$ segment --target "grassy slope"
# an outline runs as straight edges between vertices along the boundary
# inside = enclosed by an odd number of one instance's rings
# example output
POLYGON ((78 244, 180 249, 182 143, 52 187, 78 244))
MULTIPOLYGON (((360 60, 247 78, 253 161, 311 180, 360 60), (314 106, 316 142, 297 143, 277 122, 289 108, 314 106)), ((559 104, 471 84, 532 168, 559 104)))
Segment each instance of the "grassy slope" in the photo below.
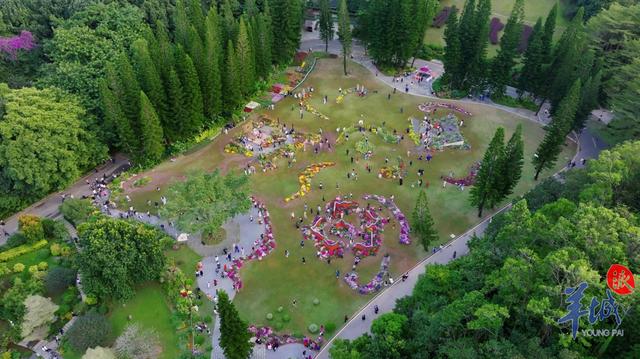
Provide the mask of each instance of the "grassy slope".
MULTIPOLYGON (((538 17, 543 17, 543 22, 552 7, 555 3, 559 3, 559 13, 555 37, 558 38, 568 23, 568 22, 562 15, 566 6, 562 1, 556 0, 525 0, 525 23, 531 26, 534 25, 538 17)), ((515 0, 492 0, 492 13, 491 17, 498 17, 505 25, 513 6, 515 0)), ((425 42, 429 44, 435 44, 444 45, 443 35, 445 26, 438 28, 430 27, 425 36, 425 42)), ((460 10, 464 7, 465 0, 441 0, 441 7, 454 5, 460 10)), ((494 56, 499 46, 489 44, 488 53, 490 57, 494 56)))
MULTIPOLYGON (((300 249, 301 236, 288 217, 293 210, 299 216, 305 202, 314 207, 321 203, 323 194, 327 200, 338 194, 351 193, 358 198, 365 193, 395 195, 396 201, 406 215, 411 213, 418 190, 409 185, 417 180, 417 168, 425 168, 425 180, 433 185, 427 190, 433 215, 442 238, 461 233, 479 220, 468 203, 468 190, 460 191, 452 186, 442 189, 440 176, 452 171, 458 176, 465 176, 470 165, 481 158, 496 127, 504 126, 509 137, 518 123, 524 125, 525 141, 525 166, 523 178, 515 193, 522 193, 533 186, 532 176, 533 170, 529 160, 537 144, 543 136, 543 130, 536 124, 504 112, 480 105, 463 105, 475 115, 465 121, 464 135, 472 147, 472 151, 449 151, 436 153, 431 163, 419 163, 413 155, 414 163, 403 187, 394 182, 378 179, 376 175, 386 156, 393 165, 397 156, 406 157, 406 151, 413 148, 407 137, 399 146, 385 144, 375 135, 368 136, 376 147, 373 158, 370 162, 374 169, 372 174, 366 174, 364 160, 352 165, 345 153, 361 135, 352 135, 349 144, 341 144, 331 153, 323 152, 317 157, 310 151, 298 153, 296 166, 289 169, 284 161, 279 162, 280 169, 251 177, 251 191, 265 201, 270 212, 278 245, 274 253, 260 262, 250 262, 241 272, 245 286, 235 299, 241 314, 251 323, 267 324, 265 315, 283 305, 292 317, 292 321, 284 325, 285 330, 302 333, 310 323, 325 324, 331 322, 340 325, 345 314, 349 315, 370 298, 355 293, 341 280, 335 278, 336 268, 344 275, 350 268, 353 258, 350 254, 343 260, 335 260, 329 265, 315 259, 315 250, 310 242, 300 249), (282 199, 297 190, 297 173, 306 166, 318 161, 336 161, 338 166, 322 171, 313 181, 314 190, 304 198, 285 204, 282 199), (359 173, 359 181, 346 181, 346 173, 352 169, 359 173), (315 188, 320 181, 326 185, 322 193, 315 188), (314 307, 311 301, 315 298, 320 299, 321 305, 314 307), (291 256, 285 260, 284 249, 291 251, 291 256), (302 266, 300 258, 306 256, 307 263, 302 266), (291 304, 294 297, 298 303, 295 308, 291 304), (340 191, 335 189, 336 182, 340 182, 340 191)), ((307 113, 301 121, 294 100, 289 97, 277 105, 275 112, 267 111, 269 116, 276 117, 302 131, 316 131, 320 128, 333 134, 336 127, 350 126, 362 117, 367 125, 379 126, 385 120, 388 126, 403 132, 409 116, 421 116, 416 106, 426 99, 398 94, 387 100, 389 88, 379 82, 363 67, 351 64, 352 77, 342 77, 339 60, 321 60, 306 86, 314 86, 316 95, 309 103, 332 118, 329 122, 313 118, 307 113), (371 94, 363 99, 349 94, 341 105, 334 102, 340 88, 354 88, 356 84, 364 84, 371 94), (329 95, 330 103, 323 106, 321 99, 324 94, 329 95)), ((241 161, 242 155, 222 155, 221 150, 231 137, 240 134, 237 129, 227 136, 223 136, 200 150, 171 162, 167 161, 146 174, 156 178, 148 188, 136 189, 132 196, 136 208, 144 209, 146 200, 157 200, 166 187, 166 181, 182 179, 188 170, 199 168, 209 170, 221 167, 229 167, 229 161, 241 161), (155 186, 161 186, 162 191, 156 193, 155 186)), ((399 246, 395 232, 389 225, 385 234, 386 239, 380 253, 392 253, 391 272, 396 277, 419 261, 426 253, 417 245, 399 246)), ((379 267, 380 257, 365 259, 359 269, 363 280, 367 282, 379 267)), ((575 149, 572 144, 563 153, 557 167, 561 166, 575 149)))

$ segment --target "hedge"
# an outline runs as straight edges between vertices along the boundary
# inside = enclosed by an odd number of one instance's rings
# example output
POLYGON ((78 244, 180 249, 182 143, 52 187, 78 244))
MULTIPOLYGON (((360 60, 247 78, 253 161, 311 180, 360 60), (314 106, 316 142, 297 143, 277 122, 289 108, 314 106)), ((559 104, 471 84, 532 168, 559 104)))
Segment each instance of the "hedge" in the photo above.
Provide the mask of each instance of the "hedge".
POLYGON ((17 257, 31 252, 44 247, 48 244, 47 240, 42 240, 30 245, 26 244, 11 249, 0 253, 0 262, 8 261, 17 257))

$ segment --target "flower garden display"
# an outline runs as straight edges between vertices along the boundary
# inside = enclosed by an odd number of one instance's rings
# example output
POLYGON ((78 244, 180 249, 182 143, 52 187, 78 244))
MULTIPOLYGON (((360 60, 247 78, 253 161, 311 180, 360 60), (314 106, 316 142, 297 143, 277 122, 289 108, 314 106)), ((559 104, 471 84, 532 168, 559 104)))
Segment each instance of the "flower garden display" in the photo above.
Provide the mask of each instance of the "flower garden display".
POLYGON ((308 166, 298 175, 298 179, 300 186, 299 190, 293 194, 285 198, 285 202, 288 202, 304 196, 311 190, 311 179, 321 170, 328 167, 334 166, 336 164, 333 162, 322 162, 308 166))
POLYGON ((385 278, 388 276, 388 272, 390 260, 390 255, 386 254, 383 258, 380 266, 380 270, 368 283, 361 285, 358 284, 359 279, 359 275, 354 271, 347 274, 344 278, 345 281, 349 286, 351 288, 358 291, 358 293, 365 295, 374 292, 379 291, 382 287, 384 283, 385 278))
POLYGON ((233 283, 233 288, 238 292, 242 287, 242 282, 239 276, 239 270, 243 265, 244 261, 255 260, 262 260, 262 258, 271 253, 276 248, 276 243, 274 238, 273 231, 268 211, 264 205, 252 196, 253 207, 259 209, 264 227, 264 232, 253 244, 253 251, 247 256, 234 259, 232 265, 226 268, 225 273, 233 283))
POLYGON ((296 343, 304 345, 305 347, 315 351, 319 350, 324 341, 323 335, 319 335, 315 340, 309 337, 297 338, 291 335, 286 334, 282 335, 278 335, 274 333, 273 329, 267 326, 259 327, 254 325, 250 325, 248 330, 255 336, 256 340, 269 346, 272 346, 277 343, 279 345, 291 344, 296 343))
POLYGON ((475 182, 478 171, 480 168, 480 162, 475 162, 471 167, 467 176, 462 178, 457 178, 450 176, 443 176, 441 177, 445 182, 456 185, 461 186, 459 185, 466 186, 472 186, 475 182))
POLYGON ((472 113, 467 111, 462 108, 450 103, 440 103, 428 102, 423 104, 417 105, 419 110, 426 113, 430 113, 439 108, 451 110, 461 113, 468 116, 472 116, 472 113))

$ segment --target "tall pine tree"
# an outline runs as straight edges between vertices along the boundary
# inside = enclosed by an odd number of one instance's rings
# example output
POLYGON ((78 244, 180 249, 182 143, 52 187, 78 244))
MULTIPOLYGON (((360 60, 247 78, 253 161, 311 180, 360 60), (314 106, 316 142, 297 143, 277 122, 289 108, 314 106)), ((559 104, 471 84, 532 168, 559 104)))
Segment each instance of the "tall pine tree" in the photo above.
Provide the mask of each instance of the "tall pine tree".
POLYGON ((192 60, 184 51, 181 46, 178 46, 176 52, 176 69, 181 82, 184 95, 184 107, 186 116, 183 120, 181 136, 184 138, 195 135, 201 130, 204 123, 203 106, 203 100, 198 75, 192 60))
POLYGON ((543 34, 541 39, 542 45, 542 49, 543 63, 548 64, 552 62, 553 44, 553 36, 554 36, 557 19, 557 9, 558 7, 557 4, 552 7, 545 21, 543 34))
POLYGON ((204 48, 206 60, 205 63, 205 71, 203 80, 203 93, 204 109, 206 117, 211 119, 220 114, 222 107, 222 91, 221 68, 223 61, 223 55, 219 24, 219 17, 216 10, 216 6, 213 4, 207 14, 205 22, 205 35, 204 48))
POLYGON ((418 237, 425 251, 428 251, 429 244, 438 241, 438 234, 435 228, 433 219, 429 210, 427 197, 424 190, 420 190, 412 215, 412 230, 418 237))
POLYGON ((518 124, 516 130, 505 146, 503 153, 499 160, 500 162, 500 172, 498 176, 500 187, 496 197, 494 197, 490 203, 492 207, 494 206, 508 196, 512 194, 514 189, 521 177, 524 160, 524 144, 522 136, 522 125, 518 124))
POLYGON ((249 357, 253 349, 253 344, 249 341, 252 335, 248 330, 247 324, 241 320, 237 311, 233 304, 230 300, 226 292, 218 290, 218 301, 217 306, 220 317, 220 345, 223 349, 225 357, 229 359, 245 359, 249 357))
POLYGON ((492 91, 492 95, 498 98, 504 96, 505 91, 511 77, 512 71, 518 55, 518 46, 520 41, 522 30, 522 23, 524 19, 524 0, 516 0, 513 8, 504 30, 503 35, 500 40, 500 47, 496 56, 493 60, 491 68, 490 83, 492 91))
POLYGON ((457 14, 457 10, 455 6, 453 6, 447 22, 444 34, 444 39, 446 44, 445 48, 443 61, 445 70, 443 77, 443 82, 450 84, 452 88, 459 88, 462 74, 461 73, 463 65, 462 55, 462 51, 459 34, 457 14))
POLYGON ((259 14, 256 21, 256 27, 255 31, 256 35, 256 47, 257 52, 256 59, 256 71, 258 76, 263 79, 267 79, 270 73, 272 66, 272 32, 269 15, 265 14, 259 14))
POLYGON ((140 98, 139 94, 141 90, 140 86, 136 77, 135 72, 128 58, 125 54, 121 54, 116 61, 116 67, 118 71, 119 83, 118 91, 113 92, 120 101, 123 112, 128 119, 134 132, 138 137, 140 133, 140 129, 138 125, 138 121, 140 112, 140 98))
POLYGON ((329 7, 329 0, 320 0, 319 6, 320 8, 319 26, 320 30, 320 37, 325 43, 325 52, 328 52, 328 46, 329 42, 333 39, 334 34, 333 25, 333 17, 329 7))
POLYGON ((540 84, 543 80, 544 76, 544 55, 542 45, 542 20, 539 18, 536 23, 529 38, 527 48, 524 54, 524 63, 518 81, 518 91, 521 97, 525 91, 530 93, 533 97, 540 94, 540 84))
POLYGON ((114 130, 116 136, 112 141, 112 145, 126 154, 131 155, 135 154, 140 145, 138 139, 135 135, 129 121, 125 115, 118 100, 109 87, 108 83, 111 76, 107 76, 107 79, 103 80, 99 87, 102 105, 102 109, 105 117, 105 122, 110 125, 105 128, 114 130))
POLYGON ((170 143, 178 140, 182 138, 184 133, 183 122, 189 115, 187 108, 181 83, 178 75, 175 69, 171 68, 168 73, 165 87, 166 91, 168 108, 167 117, 162 124, 163 126, 165 136, 170 143))
POLYGON ((157 163, 162 157, 164 152, 163 137, 163 133, 159 118, 150 101, 144 92, 140 91, 140 119, 141 139, 142 143, 141 150, 141 160, 145 161, 148 163, 157 163))
POLYGON ((253 50, 251 46, 246 24, 243 18, 241 18, 240 22, 238 38, 236 44, 236 50, 235 54, 237 63, 239 84, 242 95, 246 97, 252 93, 255 80, 255 70, 253 50))
MULTIPOLYGON (((474 41, 472 45, 474 50, 467 69, 467 78, 468 84, 464 87, 476 92, 484 89, 488 65, 487 56, 487 52, 489 28, 489 19, 491 12, 491 0, 479 0, 478 7, 473 20, 473 29, 475 36, 474 41)), ((466 46, 463 42, 462 47, 466 46)))
POLYGON ((543 140, 538 147, 533 159, 533 163, 535 170, 535 174, 534 179, 537 180, 539 175, 543 169, 548 169, 552 168, 562 150, 562 147, 573 123, 580 100, 581 88, 581 81, 579 79, 574 82, 566 96, 560 103, 558 109, 552 119, 551 123, 545 127, 546 134, 543 140))
POLYGON ((228 114, 234 111, 238 106, 242 100, 242 96, 238 74, 238 70, 237 61, 232 41, 229 39, 227 46, 224 75, 223 80, 224 89, 225 96, 223 96, 224 104, 224 111, 228 114))
POLYGON ((351 53, 352 42, 352 38, 349 15, 346 0, 340 0, 339 4, 338 15, 338 34, 340 41, 342 45, 344 74, 347 75, 347 58, 351 53))
POLYGON ((500 182, 499 177, 501 168, 500 160, 503 155, 504 145, 504 130, 501 126, 496 131, 484 156, 477 175, 475 183, 471 190, 470 200, 472 204, 478 208, 478 217, 481 217, 485 207, 492 204, 495 198, 499 198, 500 188, 500 182))
POLYGON ((164 91, 162 87, 162 83, 158 72, 149 52, 147 41, 143 39, 138 39, 132 43, 131 48, 132 56, 132 60, 141 88, 145 93, 153 105, 159 117, 163 120, 166 116, 166 100, 164 91))
POLYGON ((271 0, 269 3, 270 7, 273 37, 273 50, 272 52, 274 60, 277 64, 284 64, 290 62, 297 47, 289 33, 291 28, 296 25, 292 24, 293 18, 293 11, 292 0, 271 0))

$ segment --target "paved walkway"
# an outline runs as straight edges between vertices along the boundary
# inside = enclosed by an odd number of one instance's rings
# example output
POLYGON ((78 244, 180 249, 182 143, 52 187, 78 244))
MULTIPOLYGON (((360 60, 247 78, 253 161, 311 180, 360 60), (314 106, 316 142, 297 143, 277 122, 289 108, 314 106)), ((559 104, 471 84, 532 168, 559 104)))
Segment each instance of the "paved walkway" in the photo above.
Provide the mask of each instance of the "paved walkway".
MULTIPOLYGON (((42 217, 51 218, 55 218, 59 216, 59 207, 62 202, 62 196, 63 194, 77 198, 84 196, 91 196, 92 190, 86 182, 88 179, 91 183, 97 177, 103 177, 101 176, 109 177, 116 173, 120 173, 130 166, 129 160, 122 155, 115 155, 113 160, 96 168, 95 170, 81 178, 68 188, 62 191, 51 194, 38 202, 6 219, 4 229, 10 235, 16 232, 18 227, 18 219, 21 215, 28 214, 33 214, 42 217)), ((0 245, 4 244, 8 238, 0 227, 0 245)))

